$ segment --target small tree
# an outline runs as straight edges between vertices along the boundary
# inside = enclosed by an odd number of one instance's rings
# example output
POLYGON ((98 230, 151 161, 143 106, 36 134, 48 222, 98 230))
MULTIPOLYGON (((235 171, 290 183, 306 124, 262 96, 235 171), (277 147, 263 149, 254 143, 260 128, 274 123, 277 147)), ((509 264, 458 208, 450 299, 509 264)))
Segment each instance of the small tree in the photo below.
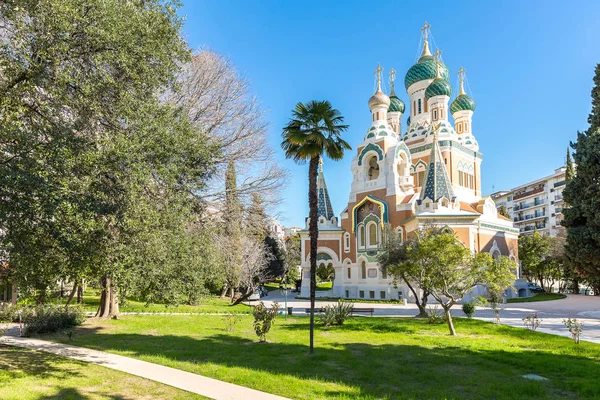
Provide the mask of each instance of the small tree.
POLYGON ((563 318, 563 323, 567 328, 573 339, 576 344, 579 344, 580 340, 580 336, 583 330, 583 325, 585 324, 581 321, 579 321, 575 318, 571 319, 572 318, 569 318, 565 320, 563 318))
POLYGON ((527 235, 519 237, 518 244, 519 256, 521 263, 523 273, 527 278, 539 281, 541 287, 546 290, 544 278, 546 277, 546 273, 547 265, 544 264, 544 261, 547 256, 550 249, 550 244, 547 237, 541 235, 537 230, 531 235, 527 235))
POLYGON ((418 318, 428 318, 427 305, 427 299, 430 293, 426 287, 420 286, 420 294, 415 285, 416 282, 422 282, 424 270, 410 259, 408 254, 410 248, 416 247, 421 239, 427 235, 427 231, 419 232, 410 240, 406 241, 402 241, 399 234, 391 230, 388 225, 386 231, 385 240, 382 251, 379 254, 378 261, 382 269, 386 271, 388 275, 392 277, 394 285, 401 281, 405 283, 414 296, 416 304, 419 310, 418 318))
POLYGON ((273 302, 271 309, 267 309, 262 301, 256 306, 255 306, 253 311, 254 321, 253 325, 256 333, 262 343, 266 342, 266 335, 270 330, 279 311, 279 306, 277 302, 273 302))
POLYGON ((456 335, 450 309, 478 284, 483 284, 493 291, 508 287, 515 278, 511 271, 515 266, 509 262, 501 262, 495 263, 489 253, 483 253, 471 254, 470 250, 457 240, 453 232, 431 229, 422 235, 421 239, 412 243, 407 249, 406 261, 419 266, 422 272, 417 282, 420 288, 426 288, 439 303, 444 311, 446 321, 451 335, 456 335))
POLYGON ((512 218, 510 214, 507 210, 505 206, 503 205, 498 209, 498 213, 503 216, 510 219, 512 218))

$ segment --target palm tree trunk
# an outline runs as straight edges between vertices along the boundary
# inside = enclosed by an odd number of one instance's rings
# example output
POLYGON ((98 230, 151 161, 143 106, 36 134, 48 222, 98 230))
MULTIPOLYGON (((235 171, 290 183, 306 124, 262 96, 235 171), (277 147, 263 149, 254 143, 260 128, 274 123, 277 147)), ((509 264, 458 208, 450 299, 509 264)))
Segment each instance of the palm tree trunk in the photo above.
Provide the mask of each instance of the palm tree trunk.
POLYGON ((310 341, 309 354, 314 354, 314 312, 315 306, 316 284, 317 255, 318 239, 318 209, 317 186, 317 179, 319 160, 319 156, 311 158, 309 165, 309 227, 310 249, 310 306, 311 310, 310 315, 310 341))

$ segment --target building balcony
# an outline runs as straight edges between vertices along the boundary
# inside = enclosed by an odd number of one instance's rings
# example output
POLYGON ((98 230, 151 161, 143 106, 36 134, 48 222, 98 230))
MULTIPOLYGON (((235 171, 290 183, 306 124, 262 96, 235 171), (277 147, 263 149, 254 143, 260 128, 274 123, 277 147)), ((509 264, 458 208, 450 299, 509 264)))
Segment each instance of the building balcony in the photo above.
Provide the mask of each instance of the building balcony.
POLYGON ((546 226, 545 222, 544 224, 539 224, 531 225, 520 228, 519 229, 520 233, 523 233, 532 232, 536 230, 540 231, 541 230, 547 229, 546 226))
POLYGON ((546 213, 537 213, 533 214, 516 217, 514 218, 514 222, 521 223, 521 222, 537 220, 537 219, 546 217, 546 213))
POLYGON ((541 193, 545 191, 545 187, 543 186, 536 189, 531 190, 523 193, 518 194, 513 196, 513 201, 529 197, 539 193, 541 193))
POLYGON ((533 202, 529 203, 525 203, 514 205, 514 211, 524 210, 525 209, 540 206, 546 205, 548 201, 544 200, 537 200, 537 199, 533 202))

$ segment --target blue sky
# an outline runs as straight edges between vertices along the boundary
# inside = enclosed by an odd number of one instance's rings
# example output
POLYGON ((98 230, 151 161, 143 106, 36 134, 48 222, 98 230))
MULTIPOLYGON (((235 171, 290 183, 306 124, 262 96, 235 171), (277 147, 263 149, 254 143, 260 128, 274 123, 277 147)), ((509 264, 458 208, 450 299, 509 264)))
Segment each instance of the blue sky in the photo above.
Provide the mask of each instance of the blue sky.
MULTIPOLYGON (((192 48, 206 47, 229 56, 241 72, 249 77, 254 92, 267 112, 269 139, 280 161, 290 172, 291 179, 282 194, 279 219, 285 226, 304 226, 304 218, 308 214, 307 193, 307 165, 298 165, 285 158, 280 148, 281 129, 287 122, 296 102, 327 98, 344 115, 350 127, 344 138, 355 148, 362 142, 365 130, 371 125, 367 102, 374 90, 373 71, 380 62, 386 76, 391 67, 396 69, 398 78, 397 93, 406 103, 408 97, 403 89, 404 74, 416 61, 421 28, 425 20, 430 23, 433 37, 451 74, 451 81, 457 93, 456 73, 461 65, 465 67, 472 96, 478 105, 473 118, 473 130, 483 154, 482 173, 483 195, 515 186, 549 174, 564 163, 568 142, 575 139, 577 130, 586 130, 594 68, 600 60, 600 1, 401 1, 374 2, 360 1, 185 1, 181 14, 186 16, 184 33, 192 48)), ((334 210, 338 215, 347 204, 351 178, 350 165, 354 149, 340 162, 325 161, 324 170, 334 210)))

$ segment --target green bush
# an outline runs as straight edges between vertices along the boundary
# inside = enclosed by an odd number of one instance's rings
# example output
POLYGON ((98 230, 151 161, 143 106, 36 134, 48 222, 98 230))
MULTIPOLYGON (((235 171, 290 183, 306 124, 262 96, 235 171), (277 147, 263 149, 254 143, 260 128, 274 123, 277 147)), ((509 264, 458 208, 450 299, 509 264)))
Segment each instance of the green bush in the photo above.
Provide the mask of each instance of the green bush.
POLYGON ((278 313, 279 309, 279 304, 276 302, 273 303, 270 310, 266 308, 262 301, 254 307, 253 311, 254 321, 253 325, 256 333, 259 338, 260 342, 266 342, 266 335, 269 331, 278 313))
POLYGON ((0 305, 0 323, 6 323, 18 321, 18 311, 19 309, 11 304, 2 304, 4 305, 0 305))
POLYGON ((472 302, 467 302, 462 305, 462 310, 463 312, 469 319, 473 317, 475 313, 475 304, 472 302))
POLYGON ((445 316, 444 316, 442 311, 437 308, 439 307, 435 306, 433 307, 429 307, 427 310, 427 322, 430 324, 440 324, 444 322, 445 320, 445 316))
POLYGON ((82 324, 85 320, 85 315, 83 311, 80 307, 70 307, 65 310, 65 307, 39 306, 31 309, 29 312, 23 312, 24 335, 29 336, 36 333, 44 333, 55 332, 82 324))
POLYGON ((333 305, 329 305, 324 308, 323 313, 321 317, 321 321, 325 326, 338 325, 342 325, 345 321, 351 314, 353 310, 353 305, 348 303, 343 302, 338 300, 337 304, 333 305))

